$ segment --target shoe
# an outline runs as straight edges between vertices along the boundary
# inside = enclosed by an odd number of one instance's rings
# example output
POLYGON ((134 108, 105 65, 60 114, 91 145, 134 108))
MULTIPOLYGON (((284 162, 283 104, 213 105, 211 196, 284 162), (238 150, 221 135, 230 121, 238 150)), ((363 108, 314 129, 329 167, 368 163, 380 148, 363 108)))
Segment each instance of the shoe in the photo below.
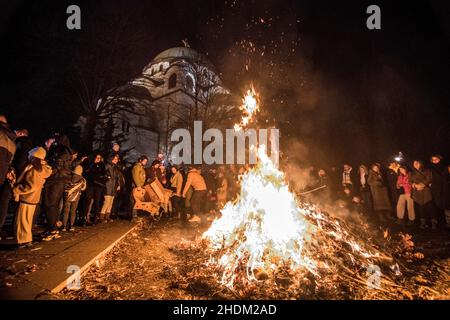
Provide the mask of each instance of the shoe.
POLYGON ((394 222, 398 225, 403 225, 403 219, 398 219, 394 222))
POLYGON ((415 221, 413 220, 408 220, 406 224, 408 226, 413 226, 415 223, 415 221))
POLYGON ((99 214, 98 218, 97 219, 96 224, 103 223, 105 220, 105 214, 99 214))
POLYGON ((54 231, 50 232, 45 236, 42 239, 42 241, 50 241, 56 239, 61 238, 61 236, 58 231, 54 231))
POLYGON ((67 231, 67 227, 64 226, 61 230, 62 232, 66 232, 67 231))
POLYGON ((18 247, 18 248, 23 249, 30 248, 34 245, 33 244, 32 242, 28 242, 28 243, 19 244, 18 247))
POLYGON ((72 227, 67 231, 71 232, 75 232, 75 228, 73 227, 72 227))
POLYGON ((201 219, 199 216, 195 215, 192 215, 194 216, 187 221, 189 222, 194 223, 198 223, 202 220, 201 219))

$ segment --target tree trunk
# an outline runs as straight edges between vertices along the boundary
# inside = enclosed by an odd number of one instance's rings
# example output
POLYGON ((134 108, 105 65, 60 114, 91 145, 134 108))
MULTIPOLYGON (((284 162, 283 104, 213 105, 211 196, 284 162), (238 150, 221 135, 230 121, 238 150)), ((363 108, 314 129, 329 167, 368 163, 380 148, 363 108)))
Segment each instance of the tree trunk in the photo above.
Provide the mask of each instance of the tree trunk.
POLYGON ((86 117, 86 121, 84 134, 81 140, 82 140, 82 145, 83 151, 87 153, 91 153, 93 150, 93 143, 95 139, 95 131, 98 123, 96 114, 92 112, 93 113, 89 113, 86 117))

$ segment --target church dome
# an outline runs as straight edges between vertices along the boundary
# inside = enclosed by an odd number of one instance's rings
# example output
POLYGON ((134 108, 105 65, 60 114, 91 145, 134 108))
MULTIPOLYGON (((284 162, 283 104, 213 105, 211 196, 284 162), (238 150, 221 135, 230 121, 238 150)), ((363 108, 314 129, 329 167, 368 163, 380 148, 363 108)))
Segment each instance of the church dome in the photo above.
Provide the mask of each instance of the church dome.
POLYGON ((154 61, 169 59, 176 58, 190 58, 199 59, 207 61, 207 60, 206 56, 193 49, 185 47, 175 47, 166 50, 157 55, 154 59, 154 61))

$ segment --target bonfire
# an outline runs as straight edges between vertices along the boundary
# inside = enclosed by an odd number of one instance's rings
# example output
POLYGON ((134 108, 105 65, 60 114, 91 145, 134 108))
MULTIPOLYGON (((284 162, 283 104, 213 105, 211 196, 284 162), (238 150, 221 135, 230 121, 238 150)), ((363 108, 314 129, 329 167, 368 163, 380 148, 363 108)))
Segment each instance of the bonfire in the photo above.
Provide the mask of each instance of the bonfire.
MULTIPOLYGON (((259 163, 239 177, 241 188, 238 198, 227 203, 221 211, 221 217, 215 220, 196 246, 209 255, 209 260, 205 263, 206 269, 191 272, 191 282, 201 279, 211 281, 217 279, 218 285, 229 290, 238 298, 282 298, 286 299, 317 298, 388 298, 409 297, 403 286, 397 284, 402 274, 401 265, 371 236, 375 233, 370 230, 368 224, 362 223, 355 228, 347 222, 331 216, 316 206, 302 201, 289 187, 285 174, 276 167, 267 155, 265 146, 260 145, 257 151, 259 163)), ((251 123, 252 118, 259 109, 259 98, 252 86, 243 99, 243 117, 240 123, 235 125, 235 130, 240 130, 251 123)))

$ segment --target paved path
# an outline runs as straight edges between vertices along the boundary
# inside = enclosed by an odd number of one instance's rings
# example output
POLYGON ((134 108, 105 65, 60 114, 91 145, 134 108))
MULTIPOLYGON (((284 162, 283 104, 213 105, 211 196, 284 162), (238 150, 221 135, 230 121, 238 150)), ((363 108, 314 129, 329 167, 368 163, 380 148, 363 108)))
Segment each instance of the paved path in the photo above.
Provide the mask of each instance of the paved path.
POLYGON ((68 266, 78 266, 82 272, 113 248, 115 244, 135 228, 137 224, 126 221, 117 221, 90 227, 78 228, 76 232, 65 232, 61 238, 48 242, 39 242, 29 249, 10 249, 0 242, 0 299, 53 299, 53 293, 57 293, 65 287, 67 282, 72 280, 75 275, 67 272, 68 266))

